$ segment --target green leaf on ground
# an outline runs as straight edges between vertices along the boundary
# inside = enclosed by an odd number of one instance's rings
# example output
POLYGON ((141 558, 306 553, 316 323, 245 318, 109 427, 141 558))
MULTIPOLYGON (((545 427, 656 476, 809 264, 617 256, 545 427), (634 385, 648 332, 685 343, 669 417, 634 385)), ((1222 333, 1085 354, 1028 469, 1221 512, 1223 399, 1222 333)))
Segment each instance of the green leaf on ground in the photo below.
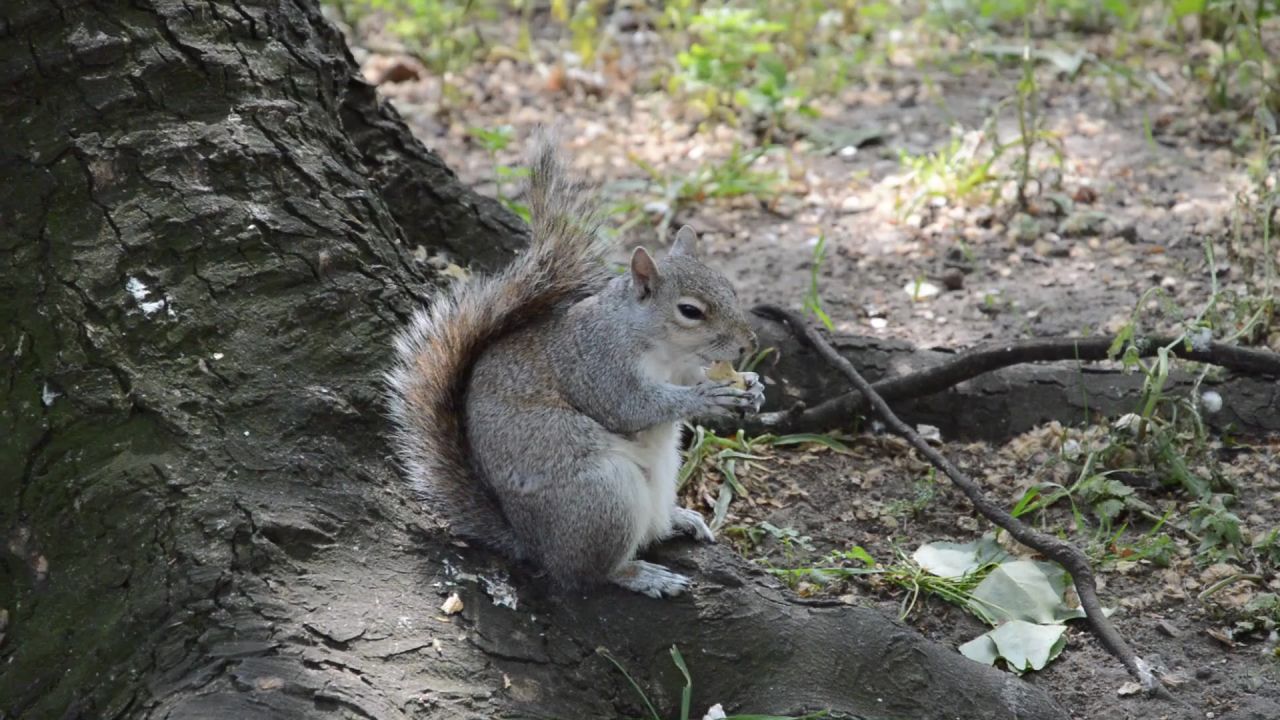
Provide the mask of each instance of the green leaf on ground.
POLYGON ((977 541, 966 543, 957 543, 938 541, 924 544, 913 553, 912 559, 925 570, 935 575, 946 578, 959 578, 969 574, 988 564, 1004 562, 1011 557, 990 535, 977 541))
POLYGON ((1041 669, 1061 653, 1066 643, 1065 626, 1056 624, 1045 625, 1015 620, 1011 620, 963 645, 958 649, 962 654, 976 661, 993 665, 997 659, 1003 659, 1011 671, 1019 674, 1029 671, 1041 669))
POLYGON ((1068 605, 1065 598, 1070 578, 1063 568, 1055 563, 1024 560, 1016 560, 1000 564, 974 589, 969 609, 992 625, 1011 620, 1050 624, 1085 616, 1084 610, 1068 605))

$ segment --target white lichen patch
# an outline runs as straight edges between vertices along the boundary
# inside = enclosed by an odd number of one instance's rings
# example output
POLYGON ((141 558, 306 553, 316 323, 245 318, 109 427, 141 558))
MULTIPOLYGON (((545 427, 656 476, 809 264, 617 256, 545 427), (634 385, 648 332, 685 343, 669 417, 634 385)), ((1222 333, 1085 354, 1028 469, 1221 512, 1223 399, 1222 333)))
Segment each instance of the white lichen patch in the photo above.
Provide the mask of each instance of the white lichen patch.
POLYGON ((41 394, 42 404, 46 407, 51 407, 53 403, 61 394, 49 386, 46 382, 43 386, 41 394))
POLYGON ((129 277, 124 288, 133 296, 136 301, 141 302, 145 300, 149 295, 150 291, 143 282, 135 277, 129 277))
POLYGON ((505 607, 512 610, 516 610, 518 606, 518 600, 515 589, 504 577, 492 577, 480 576, 484 591, 491 599, 494 605, 505 607))
POLYGON ((133 298, 138 307, 147 318, 164 309, 170 317, 175 316, 168 296, 161 295, 154 299, 150 299, 154 293, 139 279, 131 276, 126 280, 125 289, 133 298))

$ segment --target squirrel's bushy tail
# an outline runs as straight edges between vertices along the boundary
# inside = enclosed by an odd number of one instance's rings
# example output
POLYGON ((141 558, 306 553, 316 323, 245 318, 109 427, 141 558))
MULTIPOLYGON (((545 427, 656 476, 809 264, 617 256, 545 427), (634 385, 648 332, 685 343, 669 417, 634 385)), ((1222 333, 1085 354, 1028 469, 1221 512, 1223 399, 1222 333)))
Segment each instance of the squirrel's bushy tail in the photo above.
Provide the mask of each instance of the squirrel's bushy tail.
POLYGON ((516 328, 546 315, 560 303, 596 290, 608 279, 604 259, 608 246, 598 235, 601 216, 591 190, 570 177, 552 136, 541 132, 534 143, 528 198, 533 230, 530 246, 499 274, 460 281, 438 295, 430 307, 417 310, 410 324, 395 338, 396 363, 387 373, 390 413, 395 426, 393 441, 399 461, 414 484, 461 535, 512 556, 519 556, 518 546, 494 495, 471 469, 464 423, 465 395, 471 370, 481 353, 497 339, 516 328))

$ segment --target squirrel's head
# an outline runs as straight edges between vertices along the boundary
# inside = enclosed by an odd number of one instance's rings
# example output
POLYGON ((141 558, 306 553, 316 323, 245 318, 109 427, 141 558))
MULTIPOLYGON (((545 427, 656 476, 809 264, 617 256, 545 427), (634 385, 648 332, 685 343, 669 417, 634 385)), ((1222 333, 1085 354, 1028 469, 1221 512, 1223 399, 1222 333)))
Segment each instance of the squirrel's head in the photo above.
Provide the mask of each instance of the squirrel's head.
POLYGON ((628 276, 630 297, 647 321, 645 325, 654 332, 651 338, 655 345, 668 351, 667 360, 678 365, 669 369, 674 376, 691 378, 699 369, 717 361, 732 361, 755 346, 755 335, 741 309, 735 290, 724 275, 702 263, 699 258, 698 237, 692 228, 686 225, 679 230, 670 251, 661 262, 655 262, 644 248, 637 248, 632 256, 628 276))

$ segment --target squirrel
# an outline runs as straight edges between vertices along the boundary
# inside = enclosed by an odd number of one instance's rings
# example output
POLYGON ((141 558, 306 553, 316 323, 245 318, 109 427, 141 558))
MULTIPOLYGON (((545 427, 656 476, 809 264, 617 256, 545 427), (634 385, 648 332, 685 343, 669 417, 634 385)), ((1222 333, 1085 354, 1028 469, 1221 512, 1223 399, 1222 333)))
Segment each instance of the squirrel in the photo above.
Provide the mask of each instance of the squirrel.
POLYGON ((532 231, 531 245, 499 274, 456 282, 427 308, 420 308, 395 340, 395 362, 386 375, 396 457, 416 489, 447 519, 454 533, 517 560, 536 564, 561 589, 582 589, 608 582, 655 598, 678 595, 688 589, 692 580, 660 565, 635 559, 638 550, 679 533, 712 543, 715 537, 699 513, 676 505, 680 422, 693 417, 759 411, 765 392, 756 373, 740 373, 739 381, 706 379, 704 366, 735 359, 756 343, 729 279, 700 261, 698 236, 688 225, 681 228, 665 258, 657 262, 642 246, 635 249, 625 274, 610 273, 605 260, 610 245, 599 236, 602 216, 589 188, 570 177, 553 139, 544 134, 534 144, 527 195, 532 231))

